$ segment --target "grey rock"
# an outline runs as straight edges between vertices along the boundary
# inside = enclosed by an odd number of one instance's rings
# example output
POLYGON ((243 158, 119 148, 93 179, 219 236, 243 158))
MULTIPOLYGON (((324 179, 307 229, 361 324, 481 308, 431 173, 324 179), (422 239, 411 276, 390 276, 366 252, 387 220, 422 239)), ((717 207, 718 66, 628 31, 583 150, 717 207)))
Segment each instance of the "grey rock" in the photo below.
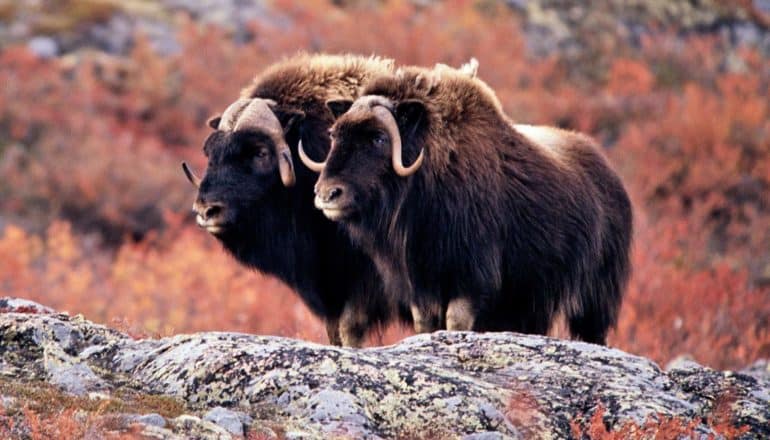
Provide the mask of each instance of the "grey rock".
POLYGON ((766 14, 770 14, 770 0, 753 0, 753 5, 760 11, 766 14))
POLYGON ((740 371, 741 373, 745 374, 750 375, 760 380, 770 381, 770 361, 767 359, 758 360, 746 368, 740 371))
MULTIPOLYGON (((84 377, 114 388, 122 387, 175 397, 202 411, 203 419, 190 414, 170 420, 164 429, 181 438, 228 438, 248 424, 250 433, 263 422, 280 425, 288 438, 385 438, 422 436, 429 425, 435 438, 506 438, 569 437, 571 421, 589 418, 600 404, 605 410, 605 422, 611 428, 629 422, 641 424, 653 417, 676 417, 696 423, 699 436, 716 434, 704 423, 717 403, 729 398, 731 414, 736 423, 750 427, 750 437, 770 437, 770 380, 765 372, 767 364, 757 364, 744 372, 716 371, 684 358, 670 364, 666 372, 647 359, 602 346, 538 336, 505 333, 440 332, 410 337, 393 346, 354 350, 320 345, 285 338, 214 332, 175 336, 156 340, 134 340, 125 335, 79 318, 58 314, 1 313, 0 318, 0 374, 15 380, 40 379, 62 382, 51 374, 61 370, 81 383, 84 377), (253 420, 241 417, 240 410, 253 416, 253 420)), ((85 385, 72 391, 93 388, 85 385)))
POLYGON ((323 389, 314 393, 307 401, 307 412, 301 417, 322 426, 322 431, 331 435, 344 435, 354 438, 378 438, 372 434, 373 427, 364 413, 365 406, 352 393, 348 392, 330 389, 323 389))
POLYGON ((68 392, 77 395, 85 395, 90 392, 97 390, 102 390, 108 387, 106 383, 101 379, 85 364, 79 363, 80 364, 57 366, 49 369, 49 374, 48 381, 52 384, 56 385, 68 392))
POLYGON ((476 433, 464 436, 461 440, 504 440, 512 437, 506 436, 498 432, 484 432, 482 433, 476 433))
POLYGON ((33 313, 42 313, 49 314, 56 313, 52 308, 41 305, 32 301, 20 298, 14 298, 6 297, 4 298, 0 298, 0 309, 8 312, 33 313))
POLYGON ((181 52, 181 47, 176 38, 176 31, 163 22, 152 20, 141 20, 136 23, 136 30, 150 40, 152 48, 160 55, 172 55, 181 52))
POLYGON ((289 431, 284 434, 284 438, 287 440, 307 440, 316 439, 317 437, 309 433, 301 431, 289 431))
POLYGON ((155 413, 148 414, 136 416, 133 420, 136 422, 144 425, 155 426, 160 428, 164 428, 167 424, 165 418, 159 414, 155 413))
POLYGON ((669 361, 665 366, 665 371, 678 370, 696 370, 704 367, 698 363, 691 355, 687 354, 682 354, 669 361))
POLYGON ((8 408, 13 406, 17 403, 17 399, 15 397, 9 396, 0 395, 0 407, 4 408, 8 408))
POLYGON ((87 38, 91 41, 93 45, 102 49, 109 53, 127 53, 132 46, 134 37, 134 24, 130 17, 121 14, 117 14, 109 19, 106 23, 99 23, 94 25, 89 29, 87 38))
POLYGON ((220 406, 218 406, 208 411, 204 416, 203 420, 211 422, 223 428, 234 435, 244 436, 244 425, 250 425, 251 417, 243 413, 230 410, 220 406))
POLYGON ((171 421, 174 433, 183 435, 187 437, 202 440, 228 440, 233 437, 223 428, 209 421, 203 420, 198 417, 190 415, 181 415, 171 421))
POLYGON ((27 44, 30 50, 38 56, 42 58, 53 58, 59 54, 59 46, 55 39, 45 36, 36 36, 29 40, 27 44))
POLYGON ((314 393, 307 403, 309 410, 306 416, 312 421, 324 423, 335 421, 349 422, 362 425, 366 423, 366 416, 361 412, 362 406, 351 393, 329 389, 324 389, 314 393))
POLYGON ((138 434, 143 438, 165 440, 189 440, 190 437, 176 433, 171 429, 156 426, 152 425, 143 425, 141 430, 138 434))
POLYGON ((522 12, 526 11, 526 7, 528 2, 528 0, 506 0, 506 4, 510 7, 514 9, 518 10, 522 12))

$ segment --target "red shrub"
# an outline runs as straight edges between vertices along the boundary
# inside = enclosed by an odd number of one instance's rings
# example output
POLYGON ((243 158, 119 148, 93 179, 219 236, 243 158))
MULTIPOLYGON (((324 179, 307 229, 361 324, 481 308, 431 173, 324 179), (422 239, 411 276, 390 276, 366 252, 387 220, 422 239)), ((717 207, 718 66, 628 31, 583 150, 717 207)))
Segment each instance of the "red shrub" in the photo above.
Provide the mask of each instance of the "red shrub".
POLYGON ((606 409, 600 404, 595 409, 592 415, 586 421, 582 416, 570 421, 571 433, 572 437, 576 439, 603 440, 627 440, 693 438, 699 437, 697 429, 701 422, 710 428, 721 438, 734 439, 751 430, 748 426, 736 426, 728 409, 717 409, 719 421, 712 416, 705 417, 703 421, 699 416, 690 420, 674 417, 662 416, 648 417, 644 423, 639 424, 632 421, 628 421, 608 427, 605 421, 606 409))

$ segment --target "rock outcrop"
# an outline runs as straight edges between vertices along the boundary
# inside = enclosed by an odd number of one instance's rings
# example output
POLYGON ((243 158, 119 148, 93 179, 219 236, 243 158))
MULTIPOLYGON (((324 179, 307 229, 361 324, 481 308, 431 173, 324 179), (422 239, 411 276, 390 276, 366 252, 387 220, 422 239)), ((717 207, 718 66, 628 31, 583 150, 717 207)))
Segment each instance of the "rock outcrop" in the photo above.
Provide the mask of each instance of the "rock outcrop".
POLYGON ((258 438, 457 438, 480 439, 519 438, 568 438, 581 433, 598 411, 605 428, 610 431, 680 419, 691 433, 719 436, 727 426, 743 438, 770 438, 770 374, 767 363, 758 362, 744 373, 715 371, 688 360, 675 361, 666 372, 649 360, 614 349, 584 343, 510 333, 441 332, 411 337, 393 346, 363 349, 345 349, 278 337, 212 332, 139 341, 78 316, 72 317, 23 300, 5 299, 0 300, 0 392, 4 409, 25 404, 18 396, 8 395, 15 384, 53 388, 84 399, 124 399, 140 394, 174 402, 144 410, 118 405, 113 417, 123 418, 122 429, 133 429, 155 438, 237 438, 246 434, 258 438))

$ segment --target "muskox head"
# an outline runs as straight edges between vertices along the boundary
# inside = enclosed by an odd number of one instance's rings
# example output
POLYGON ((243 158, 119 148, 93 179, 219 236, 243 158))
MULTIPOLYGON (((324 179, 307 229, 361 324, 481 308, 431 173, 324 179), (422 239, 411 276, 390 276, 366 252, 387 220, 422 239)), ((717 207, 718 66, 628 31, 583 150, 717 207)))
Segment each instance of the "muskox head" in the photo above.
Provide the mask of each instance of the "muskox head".
POLYGON ((204 179, 199 179, 184 162, 183 169, 188 179, 199 191, 193 207, 197 224, 211 233, 219 236, 237 224, 248 223, 248 215, 254 215, 256 205, 286 188, 293 186, 296 178, 290 150, 285 140, 285 134, 301 114, 288 112, 277 112, 275 101, 257 98, 243 98, 231 104, 221 116, 209 120, 209 125, 216 130, 206 139, 203 150, 208 159, 208 165, 204 179))
POLYGON ((338 119, 330 130, 332 145, 326 161, 322 163, 313 162, 305 155, 300 142, 299 157, 308 167, 321 173, 315 188, 315 205, 331 220, 348 220, 373 207, 385 205, 404 183, 405 179, 417 172, 424 161, 424 151, 417 146, 427 120, 423 103, 416 100, 408 100, 397 103, 381 96, 362 96, 355 101, 332 101, 327 104, 338 119))

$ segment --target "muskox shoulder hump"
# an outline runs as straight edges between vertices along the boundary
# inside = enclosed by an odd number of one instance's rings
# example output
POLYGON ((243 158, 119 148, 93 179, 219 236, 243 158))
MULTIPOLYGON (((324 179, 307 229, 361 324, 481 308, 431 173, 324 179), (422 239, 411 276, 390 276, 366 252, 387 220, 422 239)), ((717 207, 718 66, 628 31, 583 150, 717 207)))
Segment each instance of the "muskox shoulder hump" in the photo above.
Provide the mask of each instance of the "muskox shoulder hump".
POLYGON ((395 62, 391 59, 373 56, 363 57, 349 54, 339 55, 299 53, 272 65, 254 78, 252 84, 242 90, 241 96, 247 98, 257 97, 274 99, 282 104, 297 105, 311 101, 322 104, 331 96, 356 96, 358 91, 370 78, 392 72, 395 62))

